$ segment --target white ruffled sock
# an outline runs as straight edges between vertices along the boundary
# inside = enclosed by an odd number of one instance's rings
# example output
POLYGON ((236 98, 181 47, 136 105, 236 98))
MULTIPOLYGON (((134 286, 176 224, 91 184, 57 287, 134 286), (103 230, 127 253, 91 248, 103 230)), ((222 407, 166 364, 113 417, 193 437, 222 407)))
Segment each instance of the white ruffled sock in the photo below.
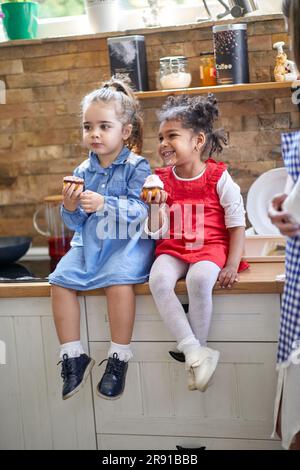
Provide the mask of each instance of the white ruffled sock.
POLYGON ((115 343, 111 341, 111 343, 110 347, 108 351, 108 357, 113 357, 113 354, 117 352, 119 360, 127 362, 133 357, 133 354, 130 348, 130 343, 126 345, 122 344, 115 343))
POLYGON ((80 355, 85 353, 81 343, 80 340, 79 341, 75 341, 66 343, 60 345, 60 359, 63 359, 63 354, 67 354, 69 358, 75 358, 80 356, 80 355))

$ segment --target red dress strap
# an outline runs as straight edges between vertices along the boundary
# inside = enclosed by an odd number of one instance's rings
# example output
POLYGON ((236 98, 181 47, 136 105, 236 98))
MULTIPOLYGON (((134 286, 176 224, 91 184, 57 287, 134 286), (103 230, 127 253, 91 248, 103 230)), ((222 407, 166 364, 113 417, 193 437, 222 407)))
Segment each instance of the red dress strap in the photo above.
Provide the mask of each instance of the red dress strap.
POLYGON ((207 181, 211 183, 217 184, 222 175, 227 169, 227 165, 223 162, 217 162, 213 159, 209 158, 205 162, 207 166, 206 170, 207 176, 207 181))
POLYGON ((172 167, 160 167, 162 168, 157 168, 154 170, 155 174, 159 176, 161 180, 165 183, 165 181, 169 178, 170 174, 171 170, 172 172, 172 167))

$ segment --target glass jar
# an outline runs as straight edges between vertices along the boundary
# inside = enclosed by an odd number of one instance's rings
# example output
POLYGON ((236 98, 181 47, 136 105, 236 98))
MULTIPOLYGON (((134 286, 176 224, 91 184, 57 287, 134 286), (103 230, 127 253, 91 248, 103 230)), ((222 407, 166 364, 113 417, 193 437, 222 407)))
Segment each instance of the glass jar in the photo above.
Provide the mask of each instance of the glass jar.
POLYGON ((217 86, 216 71, 214 54, 211 52, 203 52, 201 53, 200 54, 200 63, 199 67, 200 77, 200 85, 201 87, 212 86, 217 86))
POLYGON ((160 81, 162 89, 168 89, 187 88, 190 86, 192 78, 188 70, 188 65, 187 58, 183 56, 172 56, 170 57, 164 57, 160 59, 160 81))
POLYGON ((37 209, 33 217, 33 224, 38 233, 47 237, 48 241, 49 255, 51 259, 58 261, 70 248, 70 243, 74 233, 64 224, 60 211, 63 198, 62 195, 55 195, 53 196, 44 197, 44 204, 37 209), (42 219, 42 228, 40 225, 42 219))

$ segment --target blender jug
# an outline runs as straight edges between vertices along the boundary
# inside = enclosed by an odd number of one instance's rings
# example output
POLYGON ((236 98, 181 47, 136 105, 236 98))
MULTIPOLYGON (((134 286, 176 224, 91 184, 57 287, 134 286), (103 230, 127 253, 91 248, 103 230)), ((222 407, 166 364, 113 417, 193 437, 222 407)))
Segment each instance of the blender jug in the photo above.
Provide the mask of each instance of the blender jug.
POLYGON ((37 209, 33 217, 33 224, 38 233, 44 236, 48 237, 48 243, 49 255, 52 260, 59 260, 70 248, 70 243, 73 233, 64 223, 60 213, 61 204, 63 199, 61 195, 49 196, 44 198, 44 205, 37 209), (44 219, 43 228, 40 228, 39 221, 42 217, 44 219))

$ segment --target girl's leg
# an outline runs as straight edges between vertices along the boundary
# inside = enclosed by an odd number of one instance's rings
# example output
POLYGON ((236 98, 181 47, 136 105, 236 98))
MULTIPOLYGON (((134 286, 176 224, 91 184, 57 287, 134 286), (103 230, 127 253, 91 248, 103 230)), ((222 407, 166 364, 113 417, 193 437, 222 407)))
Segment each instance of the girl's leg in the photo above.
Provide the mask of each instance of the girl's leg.
POLYGON ((130 343, 133 329, 135 314, 135 294, 133 285, 117 285, 105 288, 107 300, 108 311, 112 341, 116 343, 125 345, 130 343))
POLYGON ((54 320, 58 337, 61 344, 60 349, 60 357, 62 360, 62 370, 61 375, 63 379, 63 384, 62 397, 64 400, 74 395, 85 383, 91 371, 94 364, 94 360, 87 356, 84 351, 80 341, 80 310, 79 303, 77 298, 76 291, 55 285, 51 285, 51 290, 52 304, 54 320))
POLYGON ((188 338, 193 338, 194 336, 182 305, 179 300, 175 292, 175 288, 176 282, 186 274, 189 265, 177 258, 164 254, 156 259, 151 269, 149 283, 152 294, 159 312, 164 321, 165 324, 179 344, 188 338))
POLYGON ((212 291, 219 275, 220 269, 215 263, 208 261, 201 261, 190 265, 186 278, 187 288, 189 296, 189 318, 192 329, 196 337, 202 346, 206 345, 208 335, 211 321, 212 309, 212 291))
POLYGON ((189 373, 189 388, 192 390, 196 388, 201 391, 205 391, 216 369, 219 358, 219 352, 206 347, 205 346, 208 334, 210 324, 212 309, 212 290, 219 274, 220 268, 213 263, 204 261, 202 262, 194 263, 190 265, 186 278, 187 289, 189 296, 189 320, 193 331, 200 344, 198 350, 187 351, 186 358, 186 367, 189 373))
POLYGON ((135 297, 133 285, 117 285, 105 288, 105 292, 107 297, 108 314, 109 318, 112 341, 108 353, 108 361, 105 372, 97 386, 97 393, 102 397, 108 399, 115 399, 120 397, 124 391, 127 368, 128 368, 128 362, 132 357, 132 352, 130 348, 130 343, 133 329, 135 314, 135 297))
POLYGON ((55 325, 58 337, 61 344, 80 340, 80 309, 76 291, 55 285, 51 285, 52 306, 55 325))

